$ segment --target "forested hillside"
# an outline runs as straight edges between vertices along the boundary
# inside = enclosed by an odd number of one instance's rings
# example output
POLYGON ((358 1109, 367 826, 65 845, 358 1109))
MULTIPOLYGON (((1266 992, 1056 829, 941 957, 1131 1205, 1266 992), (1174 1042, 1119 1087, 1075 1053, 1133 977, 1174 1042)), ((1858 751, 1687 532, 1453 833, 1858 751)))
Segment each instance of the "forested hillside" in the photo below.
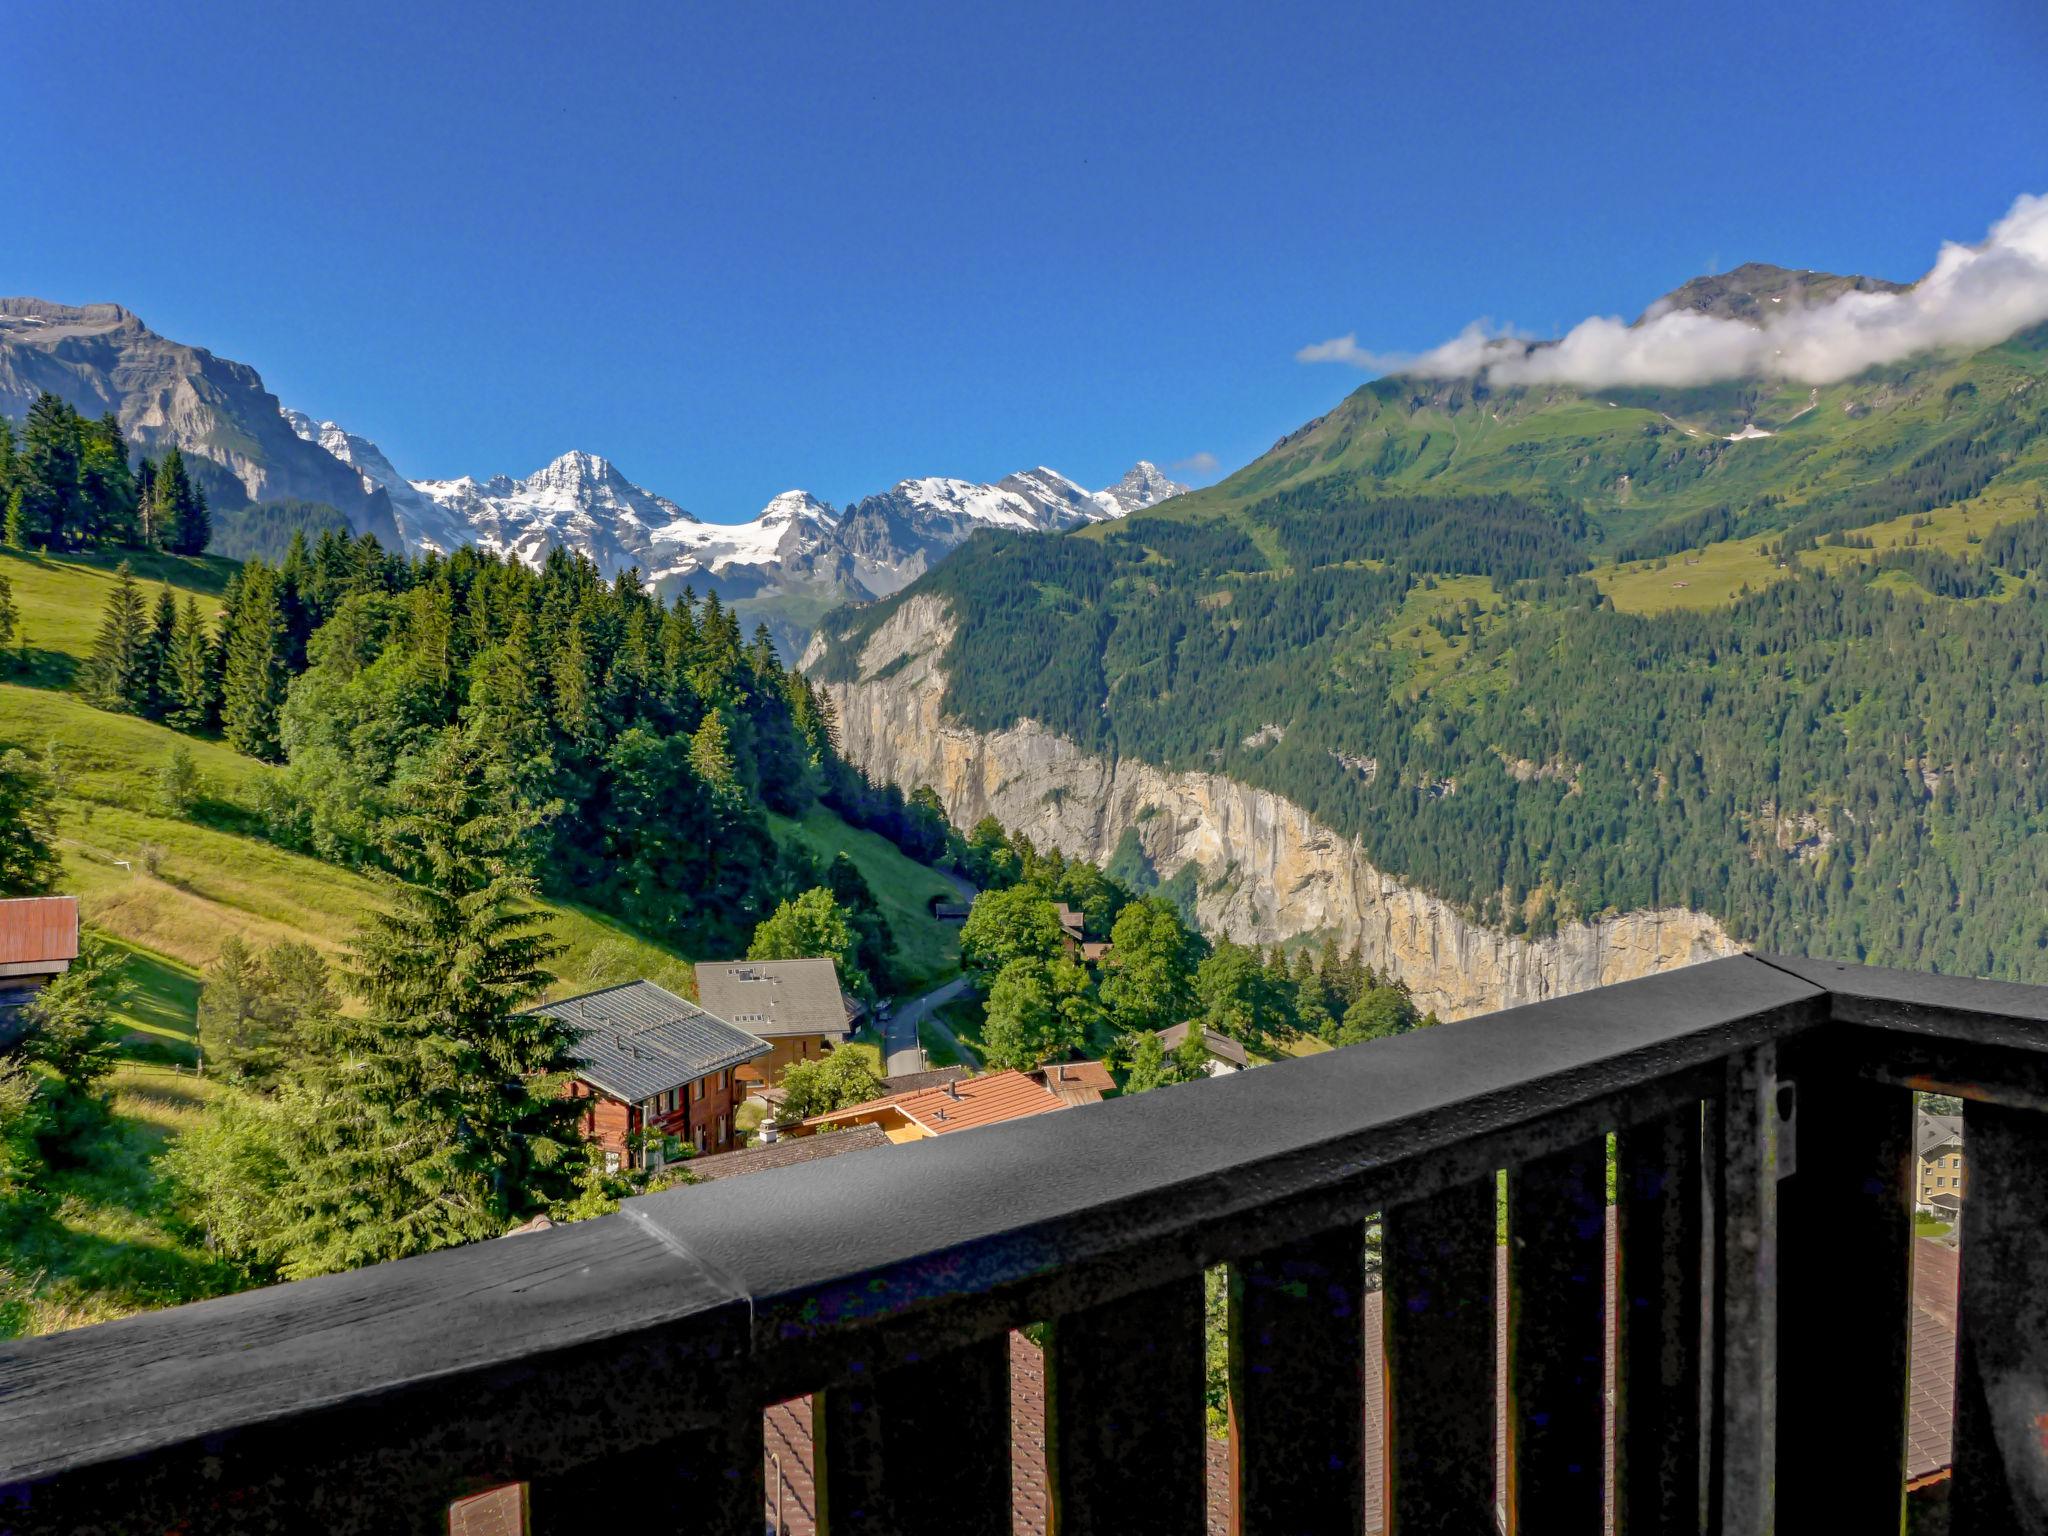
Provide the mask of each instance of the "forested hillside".
MULTIPOLYGON (((372 1147, 381 1122, 459 1145, 505 1074, 453 1043, 489 1041, 512 1005, 645 976, 689 993, 693 958, 745 953, 803 893, 849 936, 855 984, 916 985, 955 967, 958 943, 925 904, 953 887, 898 846, 936 858, 947 837, 928 809, 870 788, 839 761, 806 686, 715 602, 665 604, 564 555, 538 573, 482 555, 408 564, 366 538, 296 539, 276 565, 238 565, 157 548, 128 499, 105 524, 86 523, 76 483, 57 514, 0 554, 0 895, 52 889, 81 896, 91 955, 53 1018, 0 1045, 0 1331, 43 1330, 297 1273, 489 1234, 527 1210, 596 1210, 615 1194, 564 1141, 550 1170, 513 1159, 501 1195, 472 1199, 496 1154, 465 1151, 435 1194, 329 1161, 326 1185, 266 1183, 265 1168, 321 1166, 312 1128, 333 1125, 337 1094, 372 1147), (502 936, 535 935, 465 1003, 439 995, 502 936), (433 890, 450 893, 456 927, 376 925, 433 890), (344 1059, 392 1062, 381 1100, 323 1070, 344 1059)), ((559 1071, 559 1041, 508 1064, 529 1093, 559 1071)), ((514 1139, 540 1131, 530 1102, 504 1121, 514 1139)))
MULTIPOLYGON (((2048 979, 2048 797, 2037 761, 2048 736, 2048 533, 2043 334, 1979 354, 1877 371, 1793 405, 1762 386, 1614 402, 1380 380, 1231 480, 1120 525, 1051 540, 985 536, 911 590, 945 596, 956 622, 945 709, 972 727, 997 730, 1027 716, 1097 752, 1220 772, 1285 795, 1362 845, 1372 862, 1510 932, 1547 932, 1566 919, 1673 904, 1713 913, 1736 938, 1762 946, 1974 973, 2048 979), (1774 438, 1729 441, 1664 419, 1761 420, 1783 405, 1774 438)), ((858 644, 893 608, 841 616, 824 676, 849 676, 858 644)))

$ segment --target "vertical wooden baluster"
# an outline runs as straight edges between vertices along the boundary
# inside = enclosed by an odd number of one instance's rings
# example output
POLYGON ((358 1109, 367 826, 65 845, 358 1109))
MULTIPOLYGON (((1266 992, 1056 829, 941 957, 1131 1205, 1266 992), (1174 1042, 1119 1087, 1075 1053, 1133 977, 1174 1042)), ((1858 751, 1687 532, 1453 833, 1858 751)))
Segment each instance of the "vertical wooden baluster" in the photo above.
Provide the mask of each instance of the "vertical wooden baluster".
POLYGON ((1964 1110, 1965 1181, 1960 1255, 1959 1338, 1951 1511, 1953 1536, 2040 1536, 2048 1531, 2048 1114, 1969 1101, 1964 1110))
POLYGON ((1494 1529, 1497 1242, 1497 1181, 1489 1177, 1386 1210, 1384 1221, 1384 1283, 1382 1333, 1388 1396, 1385 1526, 1388 1536, 1469 1536, 1494 1529))
POLYGON ((1051 1524, 1055 1536, 1202 1536, 1206 1521, 1204 1278, 1199 1274, 1054 1320, 1046 1351, 1046 1446, 1051 1524))
POLYGON ((1713 1473, 1708 1529, 1720 1536, 1764 1536, 1773 1530, 1776 1433, 1778 1182, 1777 1049, 1767 1043, 1730 1059, 1716 1113, 1720 1134, 1715 1153, 1714 1195, 1716 1282, 1713 1314, 1715 1339, 1713 1473))
POLYGON ((530 1536, 569 1536, 616 1523, 643 1532, 690 1532, 692 1536, 760 1536, 764 1523, 763 1438, 761 1412, 754 1407, 719 1427, 682 1436, 659 1445, 608 1457, 567 1474, 534 1480, 529 1487, 527 1525, 530 1536))
POLYGON ((813 1396, 814 1457, 819 1536, 1009 1536, 1011 1524, 1009 1337, 1008 1333, 870 1375, 813 1396))
POLYGON ((1797 1099, 1790 1169, 1780 1184, 1777 1514, 1780 1531, 1896 1531, 1900 1525, 1904 1482, 1912 1312, 1912 1093, 1829 1071, 1824 1044, 1788 1057, 1785 1074, 1797 1099))
POLYGON ((1603 1137, 1529 1162, 1508 1172, 1508 1530, 1512 1533, 1597 1532, 1601 1526, 1605 1473, 1605 1405, 1606 1145, 1603 1137))
POLYGON ((1701 1111, 1695 1105, 1647 1124, 1623 1130, 1617 1137, 1617 1383, 1615 1470, 1615 1529, 1618 1536, 1662 1536, 1699 1530, 1701 1511, 1701 1392, 1702 1270, 1701 1111))
POLYGON ((1233 1529, 1240 1536, 1355 1536, 1364 1529, 1366 1377, 1364 1351, 1365 1254, 1363 1226, 1347 1225, 1230 1265, 1229 1364, 1232 1415, 1233 1529))

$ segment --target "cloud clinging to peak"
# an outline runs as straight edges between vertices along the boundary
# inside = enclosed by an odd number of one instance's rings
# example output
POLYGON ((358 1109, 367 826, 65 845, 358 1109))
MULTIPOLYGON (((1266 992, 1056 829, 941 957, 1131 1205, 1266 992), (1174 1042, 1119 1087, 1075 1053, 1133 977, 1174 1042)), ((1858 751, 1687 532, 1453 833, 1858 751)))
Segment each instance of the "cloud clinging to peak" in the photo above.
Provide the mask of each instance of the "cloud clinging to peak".
POLYGON ((1377 353, 1358 346, 1355 334, 1304 347, 1295 356, 1303 362, 1342 362, 1378 373, 1397 371, 1438 378, 1483 376, 1494 386, 1553 383, 1588 388, 1615 385, 1683 387, 1742 377, 1777 377, 1815 386, 1935 349, 1988 347, 2048 318, 2048 196, 2021 195, 1980 245, 1944 244, 1933 266, 1914 286, 1901 292, 1848 292, 1822 304, 1786 307, 1762 325, 1685 310, 1663 312, 1633 326, 1614 316, 1585 319, 1554 344, 1533 344, 1528 337, 1474 323, 1448 342, 1416 356, 1377 353))

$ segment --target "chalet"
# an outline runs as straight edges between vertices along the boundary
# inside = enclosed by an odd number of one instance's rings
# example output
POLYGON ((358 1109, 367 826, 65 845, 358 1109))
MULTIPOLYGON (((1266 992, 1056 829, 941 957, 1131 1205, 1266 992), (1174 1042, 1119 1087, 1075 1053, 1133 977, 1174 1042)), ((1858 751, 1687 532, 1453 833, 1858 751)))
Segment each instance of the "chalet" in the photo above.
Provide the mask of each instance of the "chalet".
POLYGON ((788 1136, 798 1138, 865 1125, 879 1125, 892 1142, 904 1143, 1061 1110, 1068 1104, 1026 1073, 1009 1070, 879 1098, 806 1119, 785 1129, 788 1136))
POLYGON ((1098 1101, 1116 1091, 1116 1085, 1107 1067, 1101 1061, 1085 1060, 1077 1062, 1048 1063, 1026 1074, 1069 1106, 1098 1101))
POLYGON ((1069 959, 1078 959, 1082 957, 1085 949, 1084 928, 1084 914, 1061 902, 1055 908, 1062 932, 1063 949, 1069 959))
POLYGON ((749 1084, 776 1084, 791 1063, 824 1057, 850 1038, 863 1010, 843 993, 833 960, 817 958, 792 960, 708 962, 696 966, 699 996, 705 1009, 770 1045, 771 1051, 744 1071, 743 1080, 749 1084))
POLYGON ((769 1044, 652 982, 639 980, 529 1010, 554 1017, 577 1030, 579 1066, 568 1094, 592 1101, 584 1119, 585 1131, 604 1148, 607 1167, 659 1168, 686 1143, 700 1153, 722 1153, 737 1145, 732 1115, 741 1095, 736 1070, 769 1054, 769 1044))
MULTIPOLYGON (((1246 1070, 1250 1062, 1244 1045, 1226 1035, 1204 1028, 1203 1041, 1209 1056, 1207 1071, 1213 1077, 1246 1070)), ((1187 1022, 1156 1032, 1166 1054, 1170 1056, 1183 1044, 1192 1025, 1187 1022)))
POLYGON ((0 1042, 9 1039, 18 1025, 18 1013, 44 986, 67 971, 79 952, 78 900, 74 895, 0 900, 0 1042))
POLYGON ((1959 1215, 1965 1188, 1962 1116, 1921 1112, 1916 1117, 1916 1204, 1918 1208, 1953 1220, 1959 1215))

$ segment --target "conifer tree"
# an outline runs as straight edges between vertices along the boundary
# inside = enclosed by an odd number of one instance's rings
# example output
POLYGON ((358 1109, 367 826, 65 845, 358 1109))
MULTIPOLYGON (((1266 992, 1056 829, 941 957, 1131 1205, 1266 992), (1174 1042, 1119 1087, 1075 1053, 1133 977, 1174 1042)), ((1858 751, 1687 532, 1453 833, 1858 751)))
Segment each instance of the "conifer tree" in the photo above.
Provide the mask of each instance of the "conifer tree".
POLYGON ((22 487, 14 484, 6 493, 4 523, 0 523, 0 543, 11 549, 23 550, 28 547, 27 523, 22 487))
POLYGON ((286 636, 273 572, 254 560, 243 570, 232 626, 226 634, 221 713, 224 734, 231 745, 250 756, 272 761, 280 758, 280 715, 290 679, 285 663, 286 636))
POLYGON ((150 629, 145 602, 128 563, 123 561, 117 569, 115 589, 109 597, 92 652, 85 664, 83 690, 89 702, 106 710, 141 713, 147 710, 153 683, 150 649, 150 629))
POLYGON ((491 1236, 573 1194, 584 1159, 577 1101, 560 1095, 573 1065, 575 1032, 552 1016, 522 1011, 551 979, 544 967, 558 949, 527 902, 535 887, 524 866, 532 819, 492 780, 486 748, 467 732, 445 731, 417 774, 399 787, 384 850, 393 868, 391 909, 370 919, 352 944, 349 985, 368 1010, 363 1018, 332 1017, 303 1086, 311 1138, 299 1172, 287 1274, 315 1274, 491 1236))
POLYGON ((187 595, 171 638, 162 684, 168 723, 183 731, 202 731, 212 727, 218 707, 218 683, 214 648, 194 597, 187 595))
POLYGON ((44 391, 30 407, 25 425, 23 446, 17 460, 16 479, 24 497, 24 531, 27 543, 41 547, 68 547, 71 520, 78 491, 78 445, 74 411, 57 397, 44 391))
POLYGON ((202 553, 210 539, 210 516, 204 494, 190 477, 179 449, 174 444, 157 473, 158 508, 158 533, 164 548, 175 554, 194 555, 202 553))
MULTIPOLYGON (((0 570, 0 649, 4 649, 13 641, 19 620, 19 612, 13 598, 12 587, 4 572, 0 570)), ((4 665, 4 658, 0 658, 0 665, 4 665)))
POLYGON ((18 749, 0 750, 0 897, 31 895, 49 890, 62 867, 55 849, 56 823, 54 807, 56 788, 48 771, 18 749))
POLYGON ((692 739, 690 756, 693 769, 702 780, 720 789, 732 789, 736 784, 737 770, 730 744, 730 735, 723 711, 715 708, 708 712, 692 739))
POLYGON ((171 589, 167 586, 160 588, 149 630, 145 651, 146 689, 143 711, 153 718, 163 718, 174 704, 172 661, 179 619, 177 599, 171 589))

